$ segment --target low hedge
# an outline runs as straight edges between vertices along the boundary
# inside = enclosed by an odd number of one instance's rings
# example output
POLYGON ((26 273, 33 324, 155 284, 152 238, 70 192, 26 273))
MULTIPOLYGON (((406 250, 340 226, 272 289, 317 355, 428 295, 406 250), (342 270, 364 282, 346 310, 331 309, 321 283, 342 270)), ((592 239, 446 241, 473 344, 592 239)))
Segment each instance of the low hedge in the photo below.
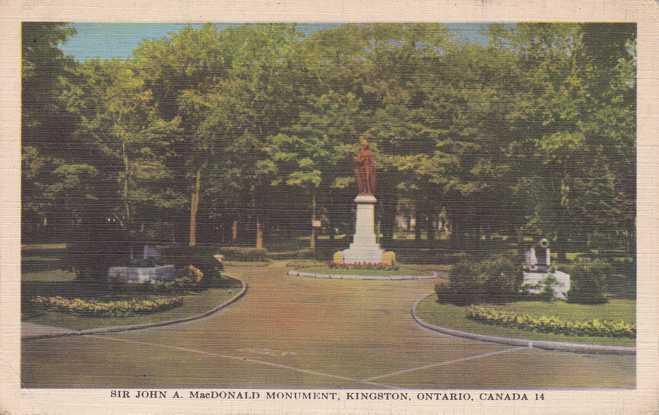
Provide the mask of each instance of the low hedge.
POLYGON ((535 317, 527 314, 519 314, 495 309, 490 307, 470 306, 465 311, 467 318, 483 323, 488 324, 546 333, 562 334, 576 336, 619 337, 636 338, 636 326, 622 321, 600 320, 596 319, 584 321, 566 321, 554 316, 539 316, 535 317))
POLYGON ((266 261, 267 259, 268 251, 263 248, 241 247, 223 247, 219 249, 219 253, 225 256, 226 260, 241 261, 266 261))
POLYGON ((31 300, 33 305, 44 308, 50 311, 64 312, 83 316, 106 317, 114 317, 129 316, 137 314, 147 314, 171 309, 183 305, 183 298, 178 296, 174 297, 153 296, 148 298, 132 298, 124 300, 102 301, 56 296, 51 297, 37 296, 31 300))
POLYGON ((299 249, 300 250, 277 252, 272 252, 268 251, 266 255, 268 259, 278 260, 283 259, 312 259, 316 257, 316 255, 312 249, 309 248, 299 249))

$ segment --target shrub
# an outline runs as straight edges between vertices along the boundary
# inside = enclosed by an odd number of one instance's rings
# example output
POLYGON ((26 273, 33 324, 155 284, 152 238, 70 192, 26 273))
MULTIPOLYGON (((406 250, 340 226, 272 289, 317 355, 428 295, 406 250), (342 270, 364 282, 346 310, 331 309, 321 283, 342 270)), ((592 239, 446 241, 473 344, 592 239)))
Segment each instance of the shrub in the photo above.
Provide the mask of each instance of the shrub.
POLYGON ((595 260, 591 261, 579 261, 569 269, 570 277, 570 289, 567 295, 567 301, 571 303, 595 304, 602 303, 606 303, 608 300, 606 296, 607 288, 607 279, 613 270, 610 264, 602 260, 595 260))
POLYGON ((465 312, 467 318, 487 324, 546 333, 564 334, 575 336, 620 337, 634 338, 637 334, 635 325, 621 321, 600 320, 574 321, 564 320, 554 316, 533 316, 504 311, 489 307, 471 306, 465 312))
POLYGON ((468 259, 468 258, 467 254, 463 252, 458 252, 460 253, 451 253, 442 255, 442 262, 448 264, 456 264, 462 261, 464 261, 468 259))
POLYGON ((138 314, 144 314, 167 310, 182 305, 183 301, 183 297, 169 297, 155 296, 147 298, 132 298, 124 300, 102 301, 77 298, 66 298, 58 296, 50 297, 37 296, 31 300, 33 305, 43 307, 48 310, 71 313, 83 316, 106 317, 115 317, 128 316, 138 314))
POLYGON ((382 263, 383 263, 388 266, 395 266, 397 261, 396 260, 396 256, 395 252, 391 251, 385 251, 382 256, 382 263))
POLYGON ((485 288, 485 280, 481 272, 480 263, 466 260, 463 260, 452 266, 449 275, 449 285, 442 290, 444 293, 444 298, 438 298, 442 302, 449 302, 461 305, 479 303, 484 300, 485 288))
POLYGON ((184 267, 184 272, 183 276, 184 278, 188 278, 195 284, 199 284, 202 280, 204 276, 204 273, 193 265, 188 265, 184 267))
POLYGON ((267 250, 262 248, 242 247, 223 247, 218 251, 225 256, 227 260, 240 261, 266 261, 268 252, 267 250))
POLYGON ((73 227, 67 236, 67 249, 64 260, 66 267, 76 273, 78 279, 85 282, 106 283, 108 270, 112 266, 127 259, 130 254, 130 240, 128 232, 124 229, 119 220, 113 215, 109 215, 105 207, 101 204, 91 204, 83 209, 81 223, 73 227))
POLYGON ((511 257, 504 255, 500 255, 488 260, 483 261, 479 267, 485 279, 484 289, 488 301, 493 302, 508 302, 513 300, 517 295, 521 286, 523 277, 522 268, 511 257))
POLYGON ((333 255, 332 259, 332 263, 337 264, 343 263, 344 261, 344 256, 342 251, 336 251, 333 255))
POLYGON ((441 281, 434 285, 434 290, 436 295, 439 302, 444 303, 457 303, 457 302, 453 295, 454 294, 448 282, 441 281))
POLYGON ((554 288, 559 282, 553 274, 549 274, 549 275, 541 281, 542 291, 538 294, 543 301, 550 302, 554 301, 555 297, 554 288))
POLYGON ((518 294, 522 280, 521 267, 517 265, 513 259, 503 254, 492 258, 480 261, 463 260, 452 266, 449 275, 449 285, 436 287, 439 301, 453 303, 458 305, 475 304, 485 302, 505 302, 513 300, 518 294))
POLYGON ((296 258, 302 259, 309 258, 313 258, 314 256, 314 252, 312 249, 308 248, 298 250, 295 254, 296 258))
POLYGON ((223 265, 214 257, 215 251, 209 248, 199 247, 178 246, 165 249, 161 260, 162 263, 173 264, 178 268, 183 268, 191 266, 201 271, 203 277, 200 284, 207 284, 211 282, 213 278, 217 277, 223 269, 223 265))

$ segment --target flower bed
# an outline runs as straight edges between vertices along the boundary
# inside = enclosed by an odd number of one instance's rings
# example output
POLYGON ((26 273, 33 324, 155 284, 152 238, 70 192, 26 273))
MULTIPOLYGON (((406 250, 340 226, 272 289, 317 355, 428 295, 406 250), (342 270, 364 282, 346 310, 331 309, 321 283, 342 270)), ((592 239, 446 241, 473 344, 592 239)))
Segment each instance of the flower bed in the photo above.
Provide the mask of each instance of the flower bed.
POLYGON ((398 266, 394 264, 384 263, 385 262, 373 263, 364 262, 354 263, 347 263, 330 261, 327 265, 331 269, 361 270, 372 270, 393 271, 398 270, 398 266))
POLYGON ((571 321, 552 316, 533 316, 498 310, 490 307, 470 306, 465 311, 466 317, 482 323, 500 326, 541 332, 577 336, 618 337, 636 338, 636 326, 622 321, 601 320, 597 319, 582 321, 571 321))
POLYGON ((89 300, 78 298, 67 298, 59 296, 48 297, 38 296, 31 300, 33 305, 43 307, 50 311, 55 311, 74 314, 83 316, 106 317, 112 317, 129 316, 139 314, 147 314, 166 310, 183 305, 183 298, 179 296, 173 297, 155 296, 147 298, 132 298, 124 300, 105 301, 89 300))

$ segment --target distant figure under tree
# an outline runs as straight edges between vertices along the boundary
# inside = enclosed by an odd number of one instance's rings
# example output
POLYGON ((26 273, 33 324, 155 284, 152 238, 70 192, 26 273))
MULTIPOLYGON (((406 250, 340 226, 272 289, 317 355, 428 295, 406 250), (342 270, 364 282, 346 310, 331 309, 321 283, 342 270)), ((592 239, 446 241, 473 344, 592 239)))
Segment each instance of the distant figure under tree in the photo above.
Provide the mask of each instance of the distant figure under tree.
POLYGON ((367 138, 363 137, 360 141, 362 146, 360 151, 354 159, 354 168, 359 194, 374 195, 376 188, 376 175, 375 162, 373 154, 370 150, 367 138))

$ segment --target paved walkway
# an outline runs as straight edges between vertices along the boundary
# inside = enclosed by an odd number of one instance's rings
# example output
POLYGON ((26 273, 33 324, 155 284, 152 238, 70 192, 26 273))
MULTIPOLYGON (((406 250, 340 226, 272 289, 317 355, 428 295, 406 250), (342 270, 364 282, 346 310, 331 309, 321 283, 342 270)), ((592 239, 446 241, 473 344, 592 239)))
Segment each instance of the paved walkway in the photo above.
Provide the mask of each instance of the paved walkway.
POLYGON ((68 329, 37 324, 29 322, 21 322, 21 337, 23 338, 30 337, 58 335, 74 333, 77 331, 68 329))
POLYGON ((304 279, 286 276, 285 262, 277 262, 267 267, 232 267, 227 271, 248 281, 250 288, 244 298, 224 311, 204 319, 178 325, 108 335, 78 336, 23 342, 22 371, 23 387, 83 387, 298 388, 462 388, 635 387, 635 358, 631 356, 587 355, 515 347, 475 341, 437 334, 419 327, 409 314, 412 303, 421 296, 432 291, 433 281, 364 281, 304 279))

